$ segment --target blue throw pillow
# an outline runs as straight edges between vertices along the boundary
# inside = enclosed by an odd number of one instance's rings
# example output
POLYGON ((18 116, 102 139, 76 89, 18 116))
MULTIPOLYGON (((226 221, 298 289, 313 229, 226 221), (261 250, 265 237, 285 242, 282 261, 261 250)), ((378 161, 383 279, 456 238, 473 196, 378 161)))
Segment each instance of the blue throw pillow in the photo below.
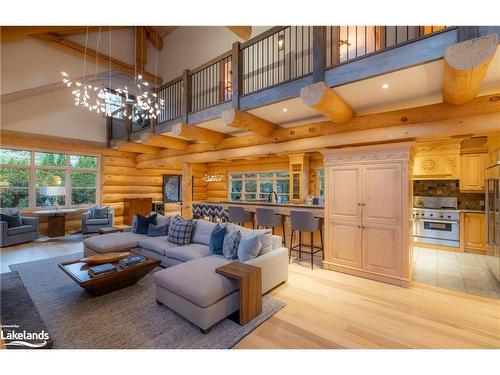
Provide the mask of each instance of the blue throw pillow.
POLYGON ((232 231, 224 237, 223 246, 223 254, 226 258, 231 259, 235 259, 237 256, 238 247, 240 242, 241 236, 241 235, 240 231, 232 231))
POLYGON ((169 226, 168 235, 168 241, 175 244, 182 246, 188 245, 190 242, 195 223, 192 219, 184 220, 178 215, 171 219, 169 226))
POLYGON ((223 255, 223 245, 224 239, 226 235, 226 226, 222 226, 218 223, 213 230, 210 237, 209 242, 209 249, 213 254, 222 255, 223 255))
POLYGON ((152 224, 149 224, 147 234, 147 236, 152 237, 166 236, 167 234, 167 225, 161 226, 156 225, 152 224))
POLYGON ((135 233, 142 234, 146 234, 148 233, 149 225, 152 224, 156 225, 156 220, 157 214, 151 215, 147 217, 143 216, 144 215, 137 214, 136 217, 136 222, 135 233))

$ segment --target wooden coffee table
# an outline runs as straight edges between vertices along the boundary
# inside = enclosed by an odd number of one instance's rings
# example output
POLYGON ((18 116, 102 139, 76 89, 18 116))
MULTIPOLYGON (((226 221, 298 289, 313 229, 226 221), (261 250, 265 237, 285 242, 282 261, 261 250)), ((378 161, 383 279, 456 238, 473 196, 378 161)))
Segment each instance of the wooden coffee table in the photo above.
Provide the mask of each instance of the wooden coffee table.
MULTIPOLYGON (((129 286, 136 284, 139 280, 151 271, 161 263, 160 261, 146 256, 147 261, 127 268, 123 268, 119 266, 118 261, 112 263, 117 267, 117 271, 110 274, 95 277, 91 277, 88 273, 89 265, 80 261, 80 259, 68 261, 59 264, 59 268, 64 271, 67 275, 92 296, 98 296, 129 286)), ((143 255, 130 250, 131 255, 143 255)))
POLYGON ((262 312, 262 302, 261 269, 260 267, 255 266, 239 262, 232 262, 217 268, 215 272, 227 277, 235 280, 239 282, 240 304, 238 324, 244 325, 257 316, 262 312))

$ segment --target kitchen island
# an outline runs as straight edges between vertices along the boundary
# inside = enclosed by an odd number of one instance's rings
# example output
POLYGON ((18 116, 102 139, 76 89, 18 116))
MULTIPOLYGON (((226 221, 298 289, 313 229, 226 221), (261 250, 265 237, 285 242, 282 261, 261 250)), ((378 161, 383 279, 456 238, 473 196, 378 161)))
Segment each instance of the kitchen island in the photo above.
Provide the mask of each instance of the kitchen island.
POLYGON ((254 202, 250 201, 222 201, 218 203, 223 207, 223 209, 227 210, 228 206, 239 206, 244 207, 245 210, 251 212, 255 212, 256 208, 263 207, 270 208, 274 208, 277 214, 281 214, 289 217, 291 210, 304 211, 308 211, 313 213, 315 217, 324 218, 324 205, 312 205, 300 203, 275 203, 258 201, 254 202))

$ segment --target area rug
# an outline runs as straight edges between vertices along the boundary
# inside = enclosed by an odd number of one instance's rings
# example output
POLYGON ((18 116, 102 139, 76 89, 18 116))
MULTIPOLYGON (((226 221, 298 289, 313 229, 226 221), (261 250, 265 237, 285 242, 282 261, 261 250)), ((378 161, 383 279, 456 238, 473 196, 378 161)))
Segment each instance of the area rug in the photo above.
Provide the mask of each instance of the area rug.
POLYGON ((77 349, 82 348, 122 349, 126 348, 155 349, 195 348, 206 349, 218 349, 231 348, 249 333, 285 306, 284 303, 268 296, 264 296, 262 313, 246 325, 242 326, 228 319, 224 319, 211 328, 208 334, 204 334, 194 325, 173 311, 156 303, 154 286, 152 272, 139 281, 136 285, 105 295, 92 298, 80 287, 58 268, 58 263, 82 256, 82 253, 12 265, 11 269, 18 272, 51 336, 55 348, 77 349))

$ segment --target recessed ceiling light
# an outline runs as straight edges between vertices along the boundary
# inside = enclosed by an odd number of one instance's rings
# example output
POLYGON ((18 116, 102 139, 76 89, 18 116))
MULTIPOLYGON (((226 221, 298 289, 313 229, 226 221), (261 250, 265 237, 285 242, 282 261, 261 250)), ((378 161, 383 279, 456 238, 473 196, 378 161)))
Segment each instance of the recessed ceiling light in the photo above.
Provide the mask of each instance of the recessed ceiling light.
POLYGON ((383 90, 384 89, 386 89, 390 86, 386 83, 382 85, 383 90))
POLYGON ((287 108, 283 108, 282 110, 283 112, 287 112, 287 108))

